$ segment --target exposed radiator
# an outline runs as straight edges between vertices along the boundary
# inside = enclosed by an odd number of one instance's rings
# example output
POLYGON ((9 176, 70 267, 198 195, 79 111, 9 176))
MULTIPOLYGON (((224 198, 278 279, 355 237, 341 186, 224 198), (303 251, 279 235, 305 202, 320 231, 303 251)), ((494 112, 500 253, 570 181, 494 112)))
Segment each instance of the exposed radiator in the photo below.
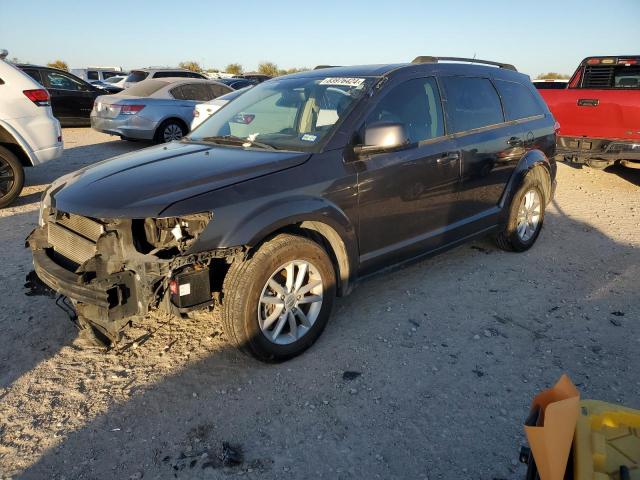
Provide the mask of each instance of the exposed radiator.
POLYGON ((55 222, 48 223, 48 241, 55 252, 72 261, 78 264, 83 263, 96 255, 96 243, 99 237, 104 231, 103 225, 88 218, 75 215, 60 214, 55 222))

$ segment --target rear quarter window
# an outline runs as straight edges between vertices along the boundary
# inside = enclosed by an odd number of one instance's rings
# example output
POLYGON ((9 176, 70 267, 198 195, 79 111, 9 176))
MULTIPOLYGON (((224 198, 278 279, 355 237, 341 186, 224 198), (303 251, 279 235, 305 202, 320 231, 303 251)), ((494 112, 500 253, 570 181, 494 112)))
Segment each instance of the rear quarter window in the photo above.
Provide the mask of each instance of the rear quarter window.
POLYGON ((500 99, 491 81, 485 78, 463 77, 440 77, 446 95, 445 110, 448 127, 448 133, 456 133, 492 125, 503 123, 504 119, 500 99))
POLYGON ((127 77, 125 81, 134 83, 135 82, 139 82, 145 79, 146 79, 149 74, 148 72, 140 71, 132 71, 127 77))
POLYGON ((538 100, 530 89, 525 85, 515 82, 500 80, 496 80, 495 84, 502 100, 505 116, 507 121, 516 120, 534 116, 544 114, 544 111, 538 100))

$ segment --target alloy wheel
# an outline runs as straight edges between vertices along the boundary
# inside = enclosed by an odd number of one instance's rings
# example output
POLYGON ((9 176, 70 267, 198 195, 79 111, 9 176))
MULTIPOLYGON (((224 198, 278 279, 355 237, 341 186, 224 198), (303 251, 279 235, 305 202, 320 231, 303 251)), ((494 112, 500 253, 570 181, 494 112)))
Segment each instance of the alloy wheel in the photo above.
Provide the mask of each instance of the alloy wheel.
POLYGON ((163 138, 165 142, 169 142, 179 140, 183 137, 183 133, 182 128, 178 125, 173 123, 169 123, 165 128, 163 132, 163 138))
POLYGON ((521 201, 518 212, 516 227, 517 233, 520 239, 524 242, 528 242, 535 234, 540 226, 541 216, 541 198, 537 189, 531 189, 526 192, 521 201))
POLYGON ((15 181, 15 174, 9 163, 0 157, 0 199, 6 195, 10 192, 14 185, 15 181))
POLYGON ((281 266, 270 276, 261 293, 258 305, 258 320, 261 331, 269 341, 276 344, 283 345, 291 344, 307 334, 317 319, 322 307, 324 286, 319 269, 309 262, 300 260, 293 260, 281 266))

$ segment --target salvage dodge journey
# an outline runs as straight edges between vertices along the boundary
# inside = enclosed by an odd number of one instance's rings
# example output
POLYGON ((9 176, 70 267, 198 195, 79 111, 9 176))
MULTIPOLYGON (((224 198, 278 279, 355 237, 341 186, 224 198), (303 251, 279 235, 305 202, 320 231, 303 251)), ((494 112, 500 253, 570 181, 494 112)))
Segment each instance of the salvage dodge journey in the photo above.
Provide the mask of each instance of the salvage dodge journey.
POLYGON ((38 228, 28 237, 37 277, 71 302, 82 330, 117 343, 126 327, 156 308, 182 317, 197 309, 218 313, 230 343, 264 361, 285 360, 301 353, 318 338, 328 322, 335 297, 349 294, 358 280, 380 269, 441 251, 478 236, 494 235, 500 248, 520 252, 529 249, 537 239, 555 187, 556 166, 553 160, 558 125, 529 79, 509 64, 447 57, 419 57, 407 64, 320 68, 263 82, 230 102, 183 139, 116 157, 59 178, 43 194, 38 228))

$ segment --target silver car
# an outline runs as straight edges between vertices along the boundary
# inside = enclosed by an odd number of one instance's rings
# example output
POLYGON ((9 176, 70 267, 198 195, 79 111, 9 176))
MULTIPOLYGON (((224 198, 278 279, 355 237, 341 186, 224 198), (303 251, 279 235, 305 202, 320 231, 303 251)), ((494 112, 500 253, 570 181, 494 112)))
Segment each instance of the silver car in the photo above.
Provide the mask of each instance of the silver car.
POLYGON ((90 116, 92 128, 101 132, 119 136, 123 139, 151 140, 157 143, 162 143, 180 139, 189 132, 189 127, 193 119, 193 112, 196 104, 211 100, 232 91, 230 87, 212 80, 176 78, 162 78, 142 81, 118 94, 101 96, 96 99, 90 116))

